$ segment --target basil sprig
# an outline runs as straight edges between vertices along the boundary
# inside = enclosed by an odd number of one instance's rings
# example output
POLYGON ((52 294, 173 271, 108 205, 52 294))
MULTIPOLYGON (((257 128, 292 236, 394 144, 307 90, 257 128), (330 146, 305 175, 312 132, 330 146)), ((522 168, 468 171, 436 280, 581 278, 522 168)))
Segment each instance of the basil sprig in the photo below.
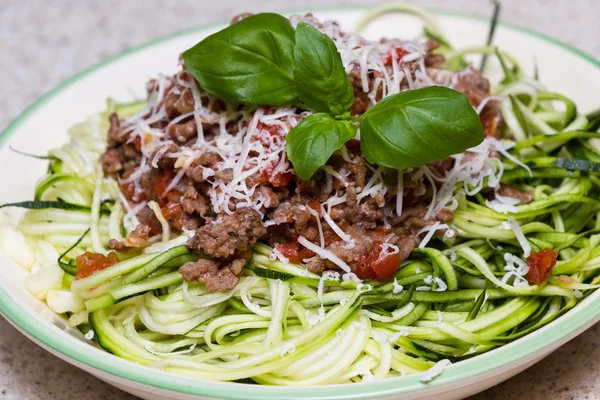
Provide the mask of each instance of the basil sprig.
POLYGON ((295 32, 288 19, 276 14, 264 13, 251 16, 210 36, 183 53, 184 65, 205 90, 230 103, 245 103, 261 105, 303 104, 303 108, 316 111, 291 130, 286 137, 288 156, 299 178, 307 180, 328 161, 332 154, 357 134, 356 121, 361 125, 361 150, 369 163, 397 169, 420 166, 464 151, 481 143, 484 136, 481 122, 466 96, 451 89, 435 86, 405 92, 387 97, 360 116, 351 119, 348 111, 354 102, 354 89, 345 71, 341 57, 332 39, 309 24, 299 23, 295 32))
POLYGON ((307 108, 322 112, 308 116, 286 136, 287 154, 293 165, 296 173, 302 180, 309 180, 319 168, 327 162, 334 152, 341 148, 346 142, 356 136, 357 128, 353 123, 345 119, 349 114, 342 116, 354 103, 354 90, 344 68, 341 57, 332 39, 309 24, 299 23, 296 30, 294 53, 294 77, 299 97, 307 108), (335 118, 330 113, 340 118, 335 118))

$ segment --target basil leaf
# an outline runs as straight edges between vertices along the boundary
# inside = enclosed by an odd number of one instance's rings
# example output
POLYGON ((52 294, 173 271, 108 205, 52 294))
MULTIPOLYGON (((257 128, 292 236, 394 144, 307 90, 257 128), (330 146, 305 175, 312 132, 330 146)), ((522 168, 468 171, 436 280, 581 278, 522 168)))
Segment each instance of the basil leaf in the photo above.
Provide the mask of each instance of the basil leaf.
POLYGON ((437 86, 403 92, 386 98, 368 110, 361 119, 361 148, 366 159, 371 163, 398 169, 421 166, 433 161, 442 160, 453 154, 460 153, 481 143, 484 138, 484 132, 478 115, 473 109, 465 95, 448 88, 437 86))
POLYGON ((299 23, 296 29, 294 53, 295 66, 293 72, 297 91, 300 98, 308 108, 323 112, 340 114, 351 107, 354 101, 354 93, 352 85, 345 71, 341 57, 332 39, 308 23, 299 23))
POLYGON ((310 115, 288 133, 286 137, 287 154, 294 167, 296 173, 302 180, 309 180, 315 172, 327 162, 333 153, 345 144, 349 140, 355 137, 357 128, 352 122, 345 120, 337 120, 329 114, 320 113, 310 115))
POLYGON ((229 103, 245 103, 267 105, 280 105, 297 102, 298 96, 293 77, 293 66, 294 30, 288 19, 274 13, 261 13, 246 18, 206 38, 182 54, 185 66, 198 82, 203 89, 229 103))

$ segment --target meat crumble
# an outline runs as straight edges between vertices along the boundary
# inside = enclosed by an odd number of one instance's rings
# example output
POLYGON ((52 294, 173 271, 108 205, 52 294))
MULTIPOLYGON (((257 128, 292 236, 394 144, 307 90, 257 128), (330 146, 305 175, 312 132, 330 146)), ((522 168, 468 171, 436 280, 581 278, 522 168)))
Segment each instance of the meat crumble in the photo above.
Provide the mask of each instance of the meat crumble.
MULTIPOLYGON (((228 105, 201 90, 188 72, 182 69, 178 74, 151 81, 147 86, 149 102, 155 101, 145 117, 150 133, 140 134, 128 123, 113 113, 109 116, 108 146, 101 160, 105 175, 118 181, 123 196, 132 206, 153 201, 158 203, 165 218, 174 232, 195 231, 186 247, 204 258, 180 268, 180 272, 186 281, 202 281, 210 291, 228 291, 236 285, 251 254, 251 248, 258 240, 271 245, 292 262, 304 262, 311 271, 319 273, 340 267, 297 243, 301 237, 336 255, 361 279, 388 279, 419 244, 423 228, 452 220, 454 214, 448 207, 431 214, 431 204, 441 179, 428 180, 422 168, 408 169, 399 176, 397 171, 369 164, 362 155, 358 139, 349 140, 308 183, 297 177, 285 159, 273 160, 255 167, 224 167, 224 155, 214 148, 224 136, 234 137, 251 128, 260 133, 256 139, 271 147, 284 140, 285 134, 309 113, 293 106, 287 115, 279 116, 273 107, 250 108, 228 105), (234 184, 244 184, 252 201, 226 193, 224 187, 234 184), (161 134, 161 142, 148 151, 147 147, 156 131, 161 134), (199 106, 208 114, 198 118, 193 114, 199 106), (269 123, 254 118, 259 114, 272 117, 269 123), (225 193, 229 195, 218 210, 215 205, 225 193), (227 114, 230 119, 225 122, 213 116, 227 114), (396 249, 387 253, 386 248, 396 249)), ((367 71, 366 89, 360 64, 353 64, 347 71, 356 96, 351 114, 361 114, 385 96, 381 82, 385 75, 380 71, 367 71)), ((448 75, 443 69, 444 57, 434 51, 440 46, 434 40, 424 44, 423 65, 416 60, 402 65, 411 78, 403 80, 399 90, 410 90, 409 82, 417 79, 424 66, 433 78, 448 75)), ((112 240, 111 247, 118 250, 128 247, 144 247, 153 236, 161 235, 161 227, 153 213, 146 206, 138 214, 140 224, 123 243, 112 240)), ((467 96, 475 108, 490 96, 489 82, 477 71, 470 67, 456 75, 454 88, 467 96)), ((490 100, 481 113, 491 131, 486 133, 493 137, 501 120, 497 105, 490 100)), ((453 167, 454 160, 449 159, 427 165, 426 172, 440 179, 453 167)), ((404 54, 404 49, 391 47, 393 52, 382 56, 381 62, 389 71, 404 54)), ((515 196, 524 203, 528 200, 526 194, 502 188, 503 196, 515 196)), ((257 151, 252 149, 246 156, 253 157, 257 151)), ((435 235, 443 235, 446 229, 440 229, 435 235)), ((244 14, 231 22, 244 19, 244 14)))

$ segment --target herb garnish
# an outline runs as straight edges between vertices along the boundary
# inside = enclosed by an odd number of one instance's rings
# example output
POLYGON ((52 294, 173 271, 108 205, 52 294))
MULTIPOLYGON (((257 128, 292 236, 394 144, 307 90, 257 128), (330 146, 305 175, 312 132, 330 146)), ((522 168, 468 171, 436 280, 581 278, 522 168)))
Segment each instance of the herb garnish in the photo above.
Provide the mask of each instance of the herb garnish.
POLYGON ((323 113, 317 113, 309 116, 303 120, 300 124, 290 131, 286 137, 288 157, 292 160, 296 174, 302 179, 307 180, 321 167, 328 161, 332 154, 340 148, 349 140, 356 136, 357 128, 351 121, 345 120, 337 120, 329 114, 323 113))
POLYGON ((457 154, 471 147, 477 146, 483 140, 483 132, 480 120, 465 95, 445 87, 433 86, 425 88, 407 91, 385 98, 367 111, 361 118, 361 148, 366 159, 371 163, 398 169, 421 166, 432 161, 442 160, 453 154, 457 154))
POLYGON ((336 114, 341 114, 352 106, 354 99, 353 87, 346 73, 339 53, 332 39, 307 23, 299 23, 296 30, 294 53, 295 66, 294 71, 294 78, 299 96, 305 106, 316 111, 336 114))
POLYGON ((293 78, 295 33, 288 19, 280 15, 271 13, 263 13, 248 17, 206 38, 190 49, 184 52, 182 56, 187 69, 196 79, 203 89, 227 102, 234 103, 245 103, 265 105, 278 105, 294 103, 298 101, 295 82, 293 78))
POLYGON ((332 154, 357 134, 356 122, 360 123, 361 148, 366 159, 371 163, 398 169, 421 166, 429 162, 440 160, 479 144, 484 136, 480 120, 465 95, 448 88, 435 86, 401 93, 387 97, 360 116, 352 118, 348 112, 354 101, 354 91, 343 65, 341 57, 332 39, 309 24, 299 23, 295 31, 288 19, 276 14, 264 13, 251 16, 208 37, 183 53, 184 65, 205 90, 227 102, 263 105, 303 104, 302 108, 316 111, 291 130, 286 137, 288 155, 298 176, 306 181, 328 161, 332 154))

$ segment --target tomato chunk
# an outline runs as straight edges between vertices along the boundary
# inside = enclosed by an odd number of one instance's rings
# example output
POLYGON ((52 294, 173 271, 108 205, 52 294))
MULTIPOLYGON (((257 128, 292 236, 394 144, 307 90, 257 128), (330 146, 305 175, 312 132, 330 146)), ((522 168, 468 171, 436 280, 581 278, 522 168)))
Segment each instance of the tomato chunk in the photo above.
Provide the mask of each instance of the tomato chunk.
POLYGON ((76 280, 85 278, 118 263, 120 261, 117 254, 114 252, 109 253, 108 256, 102 254, 89 252, 86 252, 76 258, 76 262, 77 272, 75 278, 76 280))
POLYGON ((257 129, 260 130, 266 130, 270 135, 275 136, 282 136, 283 132, 283 131, 280 125, 276 124, 270 124, 272 125, 265 124, 259 121, 257 124, 257 129))
POLYGON ((167 188, 174 178, 176 174, 173 169, 168 169, 163 172, 160 176, 155 179, 154 186, 155 192, 159 198, 163 198, 167 193, 167 188))
MULTIPOLYGON (((169 202, 161 208, 161 213, 170 224, 173 227, 180 230, 182 229, 182 225, 183 211, 181 205, 173 202, 169 202)), ((162 226, 161 229, 162 232, 162 226)))
POLYGON ((369 253, 363 255, 355 267, 357 276, 361 279, 375 279, 381 281, 391 280, 394 276, 400 265, 401 261, 401 257, 399 253, 388 253, 383 251, 383 242, 375 242, 373 247, 369 253))
POLYGON ((269 183, 270 183, 275 187, 281 187, 286 186, 290 183, 292 176, 293 175, 289 172, 285 172, 275 171, 269 175, 269 183))
POLYGON ((500 115, 494 108, 487 107, 480 113, 480 118, 484 131, 486 137, 490 137, 495 138, 497 137, 497 129, 499 124, 501 120, 500 115))
POLYGON ((299 244, 296 239, 286 244, 279 243, 274 246, 284 257, 288 258, 291 263, 301 263, 305 259, 314 256, 313 252, 305 247, 299 244))
POLYGON ((135 195, 135 186, 134 182, 131 182, 127 183, 119 183, 119 187, 121 192, 125 197, 127 200, 132 201, 135 195))
POLYGON ((383 62, 385 66, 392 66, 393 62, 393 52, 397 53, 396 54, 396 60, 399 62, 405 54, 405 53, 404 49, 400 48, 394 48, 387 54, 383 57, 383 62))
POLYGON ((281 187, 286 186, 290 183, 292 176, 291 172, 284 172, 275 170, 278 164, 271 164, 266 167, 262 170, 258 181, 254 182, 257 184, 268 183, 275 187, 281 187))
POLYGON ((532 252, 527 259, 529 270, 527 274, 527 279, 530 284, 539 285, 547 278, 550 276, 551 272, 557 261, 558 253, 548 248, 545 248, 538 252, 532 252))
POLYGON ((354 267, 354 272, 360 279, 365 280, 376 280, 377 276, 371 265, 376 256, 375 256, 373 251, 362 255, 357 263, 354 267))
POLYGON ((138 151, 141 151, 141 136, 136 136, 133 141, 133 143, 135 147, 138 151))

